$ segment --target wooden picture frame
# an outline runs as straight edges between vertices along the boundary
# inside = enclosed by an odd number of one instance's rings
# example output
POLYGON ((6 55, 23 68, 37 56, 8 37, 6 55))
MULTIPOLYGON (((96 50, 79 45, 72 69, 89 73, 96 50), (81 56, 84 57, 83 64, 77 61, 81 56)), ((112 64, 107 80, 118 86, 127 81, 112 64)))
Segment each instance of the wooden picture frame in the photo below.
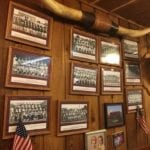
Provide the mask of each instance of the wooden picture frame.
POLYGON ((125 90, 126 104, 127 113, 136 112, 137 108, 138 105, 140 109, 143 109, 144 104, 143 103, 144 99, 143 94, 143 89, 141 88, 136 88, 132 89, 126 88, 125 90))
POLYGON ((6 31, 5 38, 10 40, 33 46, 45 49, 50 49, 51 40, 52 34, 52 18, 51 18, 48 16, 30 8, 20 4, 15 3, 10 1, 9 5, 9 9, 8 13, 6 31))
POLYGON ((117 132, 112 135, 113 145, 113 147, 117 147, 123 144, 125 140, 124 137, 124 132, 122 131, 118 132, 117 132))
POLYGON ((71 66, 71 81, 70 88, 71 86, 70 90, 71 94, 75 94, 92 95, 98 95, 99 93, 99 68, 97 66, 87 65, 79 63, 72 63, 71 66))
POLYGON ((98 38, 94 35, 90 33, 83 31, 82 31, 78 29, 73 28, 71 29, 71 33, 70 50, 70 55, 71 59, 75 59, 77 60, 90 62, 97 63, 98 59, 97 56, 98 58, 98 38))
POLYGON ((65 100, 61 101, 58 101, 58 121, 57 126, 58 124, 57 130, 57 134, 58 136, 69 135, 81 133, 87 132, 89 129, 90 124, 89 118, 90 120, 90 108, 89 101, 72 101, 65 100))
POLYGON ((141 77, 141 67, 139 62, 133 61, 124 61, 124 75, 125 85, 140 85, 142 84, 141 77))
POLYGON ((122 94, 123 90, 123 83, 122 70, 120 68, 110 67, 102 66, 101 69, 101 94, 122 94))
POLYGON ((107 137, 106 133, 107 134, 105 129, 101 129, 101 130, 92 131, 88 132, 85 133, 85 150, 95 150, 93 149, 97 150, 99 149, 106 150, 107 150, 107 137))
POLYGON ((17 88, 33 89, 42 90, 50 90, 50 84, 52 72, 52 58, 46 55, 43 55, 36 53, 28 51, 15 47, 9 47, 8 61, 7 64, 6 78, 5 85, 6 87, 17 88))
POLYGON ((123 126, 125 121, 124 120, 124 116, 123 103, 104 103, 104 110, 105 126, 107 128, 111 128, 116 127, 123 126))
POLYGON ((124 59, 139 59, 139 45, 138 41, 134 40, 127 39, 123 39, 122 41, 123 55, 124 59))
POLYGON ((116 66, 120 66, 122 65, 121 62, 121 44, 119 43, 120 42, 114 39, 110 39, 102 38, 100 40, 100 50, 99 59, 101 64, 110 65, 116 66))
POLYGON ((15 132, 16 132, 16 125, 18 122, 20 117, 27 130, 31 136, 34 135, 49 134, 50 132, 50 122, 51 124, 50 118, 51 120, 50 114, 51 116, 50 110, 51 112, 50 106, 51 108, 50 101, 50 97, 48 96, 5 96, 4 116, 3 131, 3 139, 13 138, 11 137, 13 137, 15 132))

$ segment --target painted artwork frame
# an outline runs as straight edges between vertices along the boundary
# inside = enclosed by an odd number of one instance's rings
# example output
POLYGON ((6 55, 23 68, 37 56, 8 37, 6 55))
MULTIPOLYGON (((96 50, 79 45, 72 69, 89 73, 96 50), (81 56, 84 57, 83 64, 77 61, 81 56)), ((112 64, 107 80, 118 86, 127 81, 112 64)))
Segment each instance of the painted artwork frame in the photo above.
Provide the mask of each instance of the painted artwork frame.
POLYGON ((101 38, 100 39, 100 49, 99 58, 100 64, 108 65, 117 66, 122 66, 121 59, 122 59, 121 55, 122 57, 121 50, 121 46, 120 42, 115 39, 101 38))
POLYGON ((19 119, 21 119, 26 129, 31 136, 35 135, 50 134, 51 130, 50 128, 51 120, 51 97, 47 96, 14 96, 6 95, 5 98, 4 113, 3 132, 3 139, 6 139, 11 138, 14 136, 16 129, 17 124, 19 121, 19 119), (35 113, 36 110, 36 115, 35 113))
POLYGON ((98 95, 99 93, 99 68, 97 66, 84 64, 73 62, 71 64, 71 75, 70 92, 71 94, 75 94, 88 95, 98 95))
POLYGON ((121 132, 117 132, 113 134, 112 135, 113 147, 117 147, 123 144, 125 140, 124 133, 123 131, 119 131, 121 132))
POLYGON ((59 136, 70 135, 75 134, 84 133, 88 131, 89 131, 90 125, 90 106, 89 101, 72 101, 65 100, 61 101, 58 101, 58 112, 57 135, 59 136))
POLYGON ((24 49, 19 48, 10 46, 9 48, 7 65, 6 76, 5 85, 6 87, 17 88, 31 89, 42 90, 49 90, 51 89, 51 85, 52 67, 52 59, 50 56, 28 51, 24 49))
POLYGON ((10 1, 9 5, 6 30, 5 38, 9 40, 18 42, 32 46, 42 48, 47 50, 51 48, 52 27, 52 18, 44 14, 39 12, 40 11, 35 10, 23 5, 10 1))
POLYGON ((144 101, 143 90, 142 88, 137 88, 131 89, 127 88, 125 89, 126 103, 126 107, 127 113, 129 113, 136 112, 137 108, 138 105, 140 109, 143 109, 144 105, 144 101))
POLYGON ((140 62, 136 61, 124 61, 124 77, 125 85, 142 85, 141 73, 141 69, 140 62))
POLYGON ((122 94, 123 92, 123 80, 122 69, 118 68, 112 67, 101 66, 101 94, 122 94))
POLYGON ((103 150, 107 150, 107 133, 106 129, 102 129, 100 130, 90 131, 85 133, 85 150, 93 150, 93 149, 97 150, 101 148, 103 150))
POLYGON ((124 112, 123 103, 104 103, 104 110, 105 126, 107 128, 112 128, 122 126, 125 124, 124 116, 124 112))
POLYGON ((95 63, 99 62, 98 61, 98 40, 97 36, 94 35, 90 33, 77 29, 72 27, 71 30, 70 47, 70 58, 73 59, 81 61, 85 61, 95 63))

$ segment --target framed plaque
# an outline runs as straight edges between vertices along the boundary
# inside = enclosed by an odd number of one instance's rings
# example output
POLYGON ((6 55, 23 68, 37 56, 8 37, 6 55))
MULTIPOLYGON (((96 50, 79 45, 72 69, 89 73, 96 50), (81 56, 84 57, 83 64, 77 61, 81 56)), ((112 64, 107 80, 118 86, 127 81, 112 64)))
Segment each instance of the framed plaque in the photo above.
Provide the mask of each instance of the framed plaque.
POLYGON ((82 31, 78 30, 79 29, 72 28, 71 33, 71 43, 70 41, 71 45, 70 50, 71 58, 74 59, 86 61, 91 62, 97 62, 98 45, 98 41, 96 36, 92 34, 82 31))
POLYGON ((10 1, 9 6, 8 16, 7 21, 6 33, 5 37, 10 40, 15 41, 33 46, 38 47, 45 49, 49 49, 50 47, 52 25, 52 19, 44 14, 43 14, 38 11, 32 9, 20 4, 15 3, 10 1))
POLYGON ((108 67, 101 67, 101 82, 102 80, 101 87, 101 93, 104 94, 122 94, 122 70, 120 68, 108 67))
POLYGON ((52 60, 49 56, 31 52, 26 50, 15 47, 9 47, 9 52, 8 57, 7 68, 5 85, 6 87, 17 88, 35 89, 40 90, 50 90, 50 84, 52 68, 51 67, 52 60))

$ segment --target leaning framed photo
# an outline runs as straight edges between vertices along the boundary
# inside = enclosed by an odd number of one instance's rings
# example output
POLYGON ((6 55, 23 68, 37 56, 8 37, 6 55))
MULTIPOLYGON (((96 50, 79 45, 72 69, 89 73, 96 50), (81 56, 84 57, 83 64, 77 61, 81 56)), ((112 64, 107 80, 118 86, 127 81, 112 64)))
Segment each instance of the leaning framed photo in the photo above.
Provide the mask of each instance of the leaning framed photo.
POLYGON ((126 39, 125 38, 122 42, 123 50, 123 55, 125 59, 139 59, 139 48, 138 41, 126 39))
POLYGON ((143 109, 143 105, 144 107, 143 102, 144 97, 143 96, 143 92, 142 88, 138 88, 130 89, 126 88, 125 93, 126 99, 126 103, 127 111, 128 113, 132 112, 136 112, 137 108, 137 106, 141 109, 143 109))
POLYGON ((5 38, 10 40, 15 41, 29 45, 42 48, 45 49, 50 49, 50 43, 52 35, 52 18, 43 14, 38 11, 32 9, 20 4, 18 4, 14 2, 10 2, 9 4, 9 8, 7 22, 6 33, 5 38))
POLYGON ((104 103, 104 110, 105 120, 105 124, 106 128, 111 128, 121 126, 125 125, 124 124, 124 116, 123 103, 104 103))
POLYGON ((89 101, 72 101, 64 100, 62 101, 58 101, 58 126, 57 135, 59 136, 75 134, 87 132, 89 129, 90 123, 89 125, 90 113, 90 108, 89 101))
POLYGON ((98 50, 98 40, 96 36, 90 33, 88 33, 84 31, 82 31, 78 29, 72 28, 71 33, 70 50, 70 55, 72 59, 80 60, 85 61, 96 63, 97 62, 98 50))
POLYGON ((51 124, 50 118, 51 120, 50 113, 50 97, 44 96, 5 96, 4 116, 3 133, 3 139, 12 138, 16 129, 16 125, 19 121, 19 119, 21 119, 26 128, 30 135, 36 135, 45 134, 49 134, 50 132, 50 122, 51 124))
POLYGON ((71 66, 71 86, 70 91, 71 89, 71 94, 75 94, 92 95, 98 95, 99 91, 99 68, 97 66, 87 65, 79 63, 72 63, 71 66))
POLYGON ((140 63, 138 62, 133 61, 135 62, 132 61, 124 61, 124 70, 125 74, 124 72, 125 84, 128 85, 140 85, 142 84, 141 77, 141 72, 140 63))
POLYGON ((107 136, 106 129, 103 129, 94 131, 86 132, 85 134, 85 150, 107 150, 107 136))
POLYGON ((31 52, 26 50, 15 47, 9 47, 8 61, 7 64, 6 78, 5 85, 6 87, 17 88, 35 89, 40 90, 50 90, 50 85, 52 70, 52 60, 49 56, 31 52))
POLYGON ((122 86, 123 82, 122 84, 123 80, 122 82, 122 70, 120 68, 110 67, 103 67, 105 66, 101 67, 101 94, 122 94, 123 91, 122 88, 123 90, 122 86))
POLYGON ((117 132, 112 135, 113 143, 113 147, 117 147, 123 144, 124 142, 124 133, 122 130, 121 132, 117 132))
POLYGON ((111 39, 106 39, 102 38, 100 41, 100 56, 99 54, 100 62, 101 64, 112 65, 117 66, 121 66, 121 46, 119 42, 119 41, 111 39))

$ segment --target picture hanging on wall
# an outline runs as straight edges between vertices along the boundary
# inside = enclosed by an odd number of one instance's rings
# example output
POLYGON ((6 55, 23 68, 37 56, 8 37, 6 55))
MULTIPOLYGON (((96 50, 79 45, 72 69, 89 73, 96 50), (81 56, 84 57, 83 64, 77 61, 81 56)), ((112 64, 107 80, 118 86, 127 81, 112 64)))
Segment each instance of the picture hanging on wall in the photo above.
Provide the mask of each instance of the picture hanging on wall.
POLYGON ((100 130, 99 130, 87 132, 85 134, 85 149, 88 150, 107 150, 107 139, 106 130, 104 129, 100 130))
POLYGON ((72 63, 71 68, 71 94, 76 94, 93 95, 98 95, 99 91, 99 70, 97 66, 87 65, 79 63, 72 63))
POLYGON ((115 133, 112 135, 113 141, 113 147, 117 147, 124 143, 124 132, 122 131, 120 132, 115 133))
POLYGON ((126 58, 129 59, 127 58, 131 59, 129 58, 134 59, 138 59, 139 57, 139 49, 138 42, 136 41, 125 39, 124 39, 122 43, 123 47, 123 52, 124 50, 123 55, 126 60, 126 58))
POLYGON ((120 68, 110 67, 101 67, 101 93, 104 94, 122 94, 122 70, 120 68))
POLYGON ((104 106, 105 123, 106 128, 111 128, 121 126, 125 125, 124 124, 124 116, 123 103, 105 103, 104 106))
POLYGON ((97 62, 98 45, 98 41, 96 36, 92 34, 86 32, 73 28, 72 27, 71 34, 71 39, 70 46, 71 44, 70 51, 70 55, 72 59, 75 59, 84 61, 93 62, 97 62))
POLYGON ((121 50, 120 43, 118 41, 111 39, 106 39, 102 38, 100 42, 101 47, 100 48, 100 63, 108 65, 121 66, 121 50))
POLYGON ((88 101, 69 101, 65 100, 63 101, 58 101, 58 127, 57 134, 58 136, 69 135, 81 133, 87 132, 89 129, 89 123, 90 113, 89 109, 90 106, 88 101))
POLYGON ((127 104, 126 108, 127 106, 127 111, 128 113, 132 112, 136 112, 137 107, 138 105, 140 109, 143 109, 143 92, 142 88, 127 89, 126 87, 126 106, 127 104))
POLYGON ((29 45, 42 48, 45 49, 50 49, 50 43, 52 35, 51 36, 52 30, 52 18, 43 14, 38 11, 32 9, 20 4, 18 4, 14 2, 10 2, 9 4, 9 8, 7 22, 6 33, 5 37, 10 40, 15 41, 29 45))
POLYGON ((21 119, 26 128, 30 135, 36 135, 45 134, 49 134, 50 132, 50 118, 51 120, 50 113, 50 97, 42 96, 5 96, 4 116, 3 136, 3 139, 11 138, 13 137, 15 132, 16 132, 16 126, 19 121, 19 119, 21 119))
POLYGON ((43 55, 36 53, 30 52, 23 49, 18 48, 14 47, 9 47, 9 52, 8 57, 7 68, 5 85, 6 87, 19 88, 35 89, 40 90, 50 90, 50 85, 52 69, 51 66, 52 61, 51 57, 47 56, 48 55, 43 55))
POLYGON ((143 84, 141 82, 141 76, 140 63, 138 62, 134 62, 136 61, 132 62, 134 61, 125 61, 124 64, 124 70, 125 74, 124 72, 125 84, 128 85, 139 85, 143 84))

